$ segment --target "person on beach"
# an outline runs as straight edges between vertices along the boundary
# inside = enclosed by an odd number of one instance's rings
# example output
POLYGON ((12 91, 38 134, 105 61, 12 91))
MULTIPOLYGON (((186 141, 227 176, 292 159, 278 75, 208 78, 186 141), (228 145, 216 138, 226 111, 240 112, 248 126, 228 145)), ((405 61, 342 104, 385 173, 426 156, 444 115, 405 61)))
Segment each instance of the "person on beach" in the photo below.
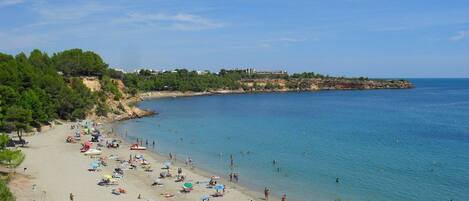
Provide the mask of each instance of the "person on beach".
POLYGON ((336 177, 336 183, 339 183, 339 177, 336 177))
POLYGON ((172 161, 173 157, 171 152, 170 151, 169 156, 170 161, 172 161))
POLYGON ((270 189, 266 187, 265 187, 264 191, 265 199, 267 201, 269 200, 269 195, 270 189))
POLYGON ((74 201, 74 196, 71 192, 69 195, 70 201, 74 201))
POLYGON ((178 168, 178 172, 177 170, 178 174, 180 174, 182 173, 182 168, 178 168))
POLYGON ((192 168, 192 158, 190 157, 189 156, 187 160, 189 161, 187 161, 190 168, 192 168))
POLYGON ((238 173, 234 173, 233 176, 234 180, 237 182, 238 182, 239 176, 239 174, 238 173))
POLYGON ((282 196, 281 201, 286 201, 286 194, 285 192, 282 196))
POLYGON ((229 181, 232 182, 233 178, 233 173, 230 173, 229 176, 229 181))
POLYGON ((155 148, 155 141, 152 142, 152 147, 155 148))
POLYGON ((277 163, 276 159, 275 161, 274 159, 272 162, 273 165, 276 165, 277 163))
POLYGON ((145 143, 148 148, 148 140, 146 140, 145 143))
POLYGON ((234 167, 234 163, 233 156, 231 153, 230 158, 230 167, 233 168, 234 167))

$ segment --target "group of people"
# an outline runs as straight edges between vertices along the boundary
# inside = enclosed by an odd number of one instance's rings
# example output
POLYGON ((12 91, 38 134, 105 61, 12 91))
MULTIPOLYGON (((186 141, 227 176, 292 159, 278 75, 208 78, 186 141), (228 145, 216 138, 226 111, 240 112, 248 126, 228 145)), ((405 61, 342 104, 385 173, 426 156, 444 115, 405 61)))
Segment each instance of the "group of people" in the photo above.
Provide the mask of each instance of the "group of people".
POLYGON ((234 182, 238 182, 239 178, 239 173, 233 173, 233 172, 229 174, 229 181, 231 182, 236 181, 234 182))
MULTIPOLYGON (((265 187, 264 192, 265 200, 267 201, 269 200, 270 190, 268 187, 265 187)), ((281 196, 281 201, 285 201, 287 200, 286 195, 286 193, 283 193, 282 198, 281 196)))

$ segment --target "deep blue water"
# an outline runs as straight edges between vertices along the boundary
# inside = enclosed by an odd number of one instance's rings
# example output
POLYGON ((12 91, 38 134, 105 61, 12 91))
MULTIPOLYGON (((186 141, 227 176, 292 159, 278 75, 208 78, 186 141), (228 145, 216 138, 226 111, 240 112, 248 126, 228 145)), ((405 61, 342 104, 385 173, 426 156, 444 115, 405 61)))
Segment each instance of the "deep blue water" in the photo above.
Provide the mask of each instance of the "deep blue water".
POLYGON ((270 186, 273 193, 280 194, 286 192, 288 197, 295 200, 340 200, 413 201, 469 201, 469 79, 415 79, 416 89, 403 90, 331 91, 312 92, 229 95, 160 99, 142 102, 139 106, 159 111, 159 115, 142 119, 119 122, 115 127, 123 134, 127 129, 128 135, 157 141, 158 151, 165 153, 172 152, 177 154, 178 159, 185 159, 189 154, 198 166, 221 175, 229 174, 229 155, 233 154, 237 170, 240 174, 240 182, 256 190, 263 190, 263 186, 270 186), (275 166, 271 163, 274 159, 279 163, 275 166), (340 177, 340 182, 336 183, 336 177, 340 177))

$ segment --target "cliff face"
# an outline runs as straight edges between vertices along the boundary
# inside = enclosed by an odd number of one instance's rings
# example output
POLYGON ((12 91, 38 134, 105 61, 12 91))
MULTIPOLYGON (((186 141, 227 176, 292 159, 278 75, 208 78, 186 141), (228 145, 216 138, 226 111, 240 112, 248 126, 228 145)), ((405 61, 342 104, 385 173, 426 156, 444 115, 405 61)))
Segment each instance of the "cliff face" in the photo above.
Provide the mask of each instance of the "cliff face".
MULTIPOLYGON (((131 104, 130 95, 126 93, 125 86, 121 80, 113 80, 112 81, 117 87, 122 96, 120 99, 116 100, 112 94, 106 94, 106 98, 104 103, 108 110, 107 115, 105 116, 97 116, 96 112, 98 106, 95 106, 86 118, 102 122, 107 122, 112 121, 129 119, 141 117, 156 114, 152 111, 147 111, 139 108, 131 104)), ((102 90, 100 82, 97 77, 81 77, 83 82, 91 91, 96 92, 101 92, 102 90)))
POLYGON ((240 81, 242 86, 245 91, 306 91, 329 90, 352 90, 357 89, 361 90, 372 89, 405 89, 412 88, 415 86, 408 81, 404 80, 379 80, 357 79, 326 78, 317 78, 303 79, 297 78, 295 79, 246 79, 240 81))

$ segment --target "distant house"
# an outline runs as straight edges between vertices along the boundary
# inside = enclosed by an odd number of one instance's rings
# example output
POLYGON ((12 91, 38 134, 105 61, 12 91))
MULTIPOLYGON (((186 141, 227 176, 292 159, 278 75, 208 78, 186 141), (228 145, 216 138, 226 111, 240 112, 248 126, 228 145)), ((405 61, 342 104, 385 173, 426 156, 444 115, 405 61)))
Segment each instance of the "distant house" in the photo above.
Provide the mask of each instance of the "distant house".
POLYGON ((120 69, 114 68, 115 71, 120 71, 118 72, 126 73, 126 71, 122 69, 120 69))
POLYGON ((207 70, 202 70, 204 71, 200 70, 198 70, 195 72, 199 75, 203 75, 211 73, 207 70))
POLYGON ((157 75, 163 72, 161 70, 157 70, 151 69, 142 68, 140 69, 136 69, 135 72, 140 74, 143 73, 148 73, 152 75, 157 75))

